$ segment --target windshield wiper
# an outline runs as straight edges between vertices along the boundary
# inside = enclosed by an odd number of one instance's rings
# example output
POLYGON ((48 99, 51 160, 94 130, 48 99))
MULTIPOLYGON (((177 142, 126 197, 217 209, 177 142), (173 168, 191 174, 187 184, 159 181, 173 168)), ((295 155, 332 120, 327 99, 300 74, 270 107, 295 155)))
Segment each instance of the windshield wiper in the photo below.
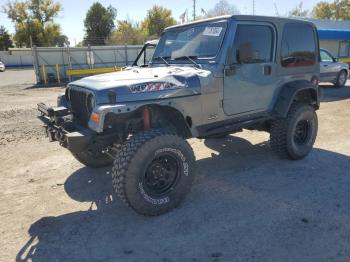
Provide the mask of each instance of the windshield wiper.
POLYGON ((155 60, 162 60, 167 66, 171 66, 170 65, 166 59, 169 59, 171 57, 167 56, 162 57, 164 56, 158 56, 153 59, 155 60))
POLYGON ((196 59, 199 57, 197 56, 181 56, 173 58, 175 60, 187 59, 188 60, 194 64, 197 68, 201 68, 203 67, 194 60, 192 59, 196 59))

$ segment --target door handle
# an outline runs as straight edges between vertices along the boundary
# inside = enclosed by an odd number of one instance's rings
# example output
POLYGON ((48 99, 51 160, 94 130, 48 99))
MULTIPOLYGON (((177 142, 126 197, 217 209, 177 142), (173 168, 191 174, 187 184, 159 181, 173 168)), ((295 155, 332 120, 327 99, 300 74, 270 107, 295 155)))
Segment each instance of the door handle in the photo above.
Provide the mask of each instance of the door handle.
POLYGON ((328 67, 328 64, 325 64, 322 66, 327 67, 328 67))
POLYGON ((266 75, 271 75, 272 71, 272 69, 271 65, 264 65, 263 70, 263 74, 266 75))

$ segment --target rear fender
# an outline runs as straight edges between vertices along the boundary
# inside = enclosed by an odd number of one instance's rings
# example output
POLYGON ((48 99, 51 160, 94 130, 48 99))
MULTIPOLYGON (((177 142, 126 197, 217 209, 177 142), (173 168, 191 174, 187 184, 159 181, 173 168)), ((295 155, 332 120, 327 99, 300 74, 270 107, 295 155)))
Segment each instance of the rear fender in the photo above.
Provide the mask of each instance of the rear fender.
POLYGON ((318 109, 320 105, 319 91, 317 86, 306 80, 299 80, 291 82, 286 84, 282 87, 273 110, 274 114, 280 117, 286 117, 293 102, 299 100, 305 100, 309 102, 316 109, 318 109))

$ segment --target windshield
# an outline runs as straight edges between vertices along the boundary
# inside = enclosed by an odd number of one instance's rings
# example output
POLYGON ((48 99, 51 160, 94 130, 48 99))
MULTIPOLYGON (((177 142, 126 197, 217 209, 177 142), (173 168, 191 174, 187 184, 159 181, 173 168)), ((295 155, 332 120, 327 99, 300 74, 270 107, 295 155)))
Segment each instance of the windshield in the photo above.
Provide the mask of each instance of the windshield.
POLYGON ((215 58, 221 46, 228 22, 216 22, 218 23, 202 24, 190 27, 178 28, 171 30, 165 32, 160 40, 152 60, 160 60, 156 58, 162 57, 166 59, 172 59, 190 57, 195 59, 206 58, 215 58))

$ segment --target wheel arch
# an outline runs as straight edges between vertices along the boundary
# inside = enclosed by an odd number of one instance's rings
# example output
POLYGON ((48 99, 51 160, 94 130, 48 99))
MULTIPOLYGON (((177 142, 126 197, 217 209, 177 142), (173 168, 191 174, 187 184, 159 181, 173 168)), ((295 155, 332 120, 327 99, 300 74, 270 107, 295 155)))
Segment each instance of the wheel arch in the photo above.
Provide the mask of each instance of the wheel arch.
POLYGON ((273 111, 277 116, 282 117, 286 117, 291 106, 293 102, 300 101, 304 101, 308 103, 313 106, 316 110, 319 109, 320 101, 318 87, 310 82, 305 80, 299 80, 297 81, 289 82, 282 87, 280 92, 277 98, 277 102, 275 103, 273 111))
POLYGON ((134 110, 125 113, 109 112, 106 116, 104 124, 104 131, 109 126, 114 126, 114 129, 119 133, 121 137, 125 137, 128 132, 135 133, 150 128, 163 128, 171 130, 180 136, 187 138, 192 137, 192 120, 191 116, 187 115, 180 109, 174 106, 168 104, 164 105, 153 103, 145 104, 140 106, 134 110))
POLYGON ((152 105, 146 105, 138 110, 143 110, 146 108, 150 110, 151 123, 152 127, 169 128, 173 128, 176 133, 181 136, 185 138, 190 138, 192 135, 191 129, 192 125, 192 120, 191 116, 185 115, 179 109, 172 106, 166 105, 150 104, 152 105))

